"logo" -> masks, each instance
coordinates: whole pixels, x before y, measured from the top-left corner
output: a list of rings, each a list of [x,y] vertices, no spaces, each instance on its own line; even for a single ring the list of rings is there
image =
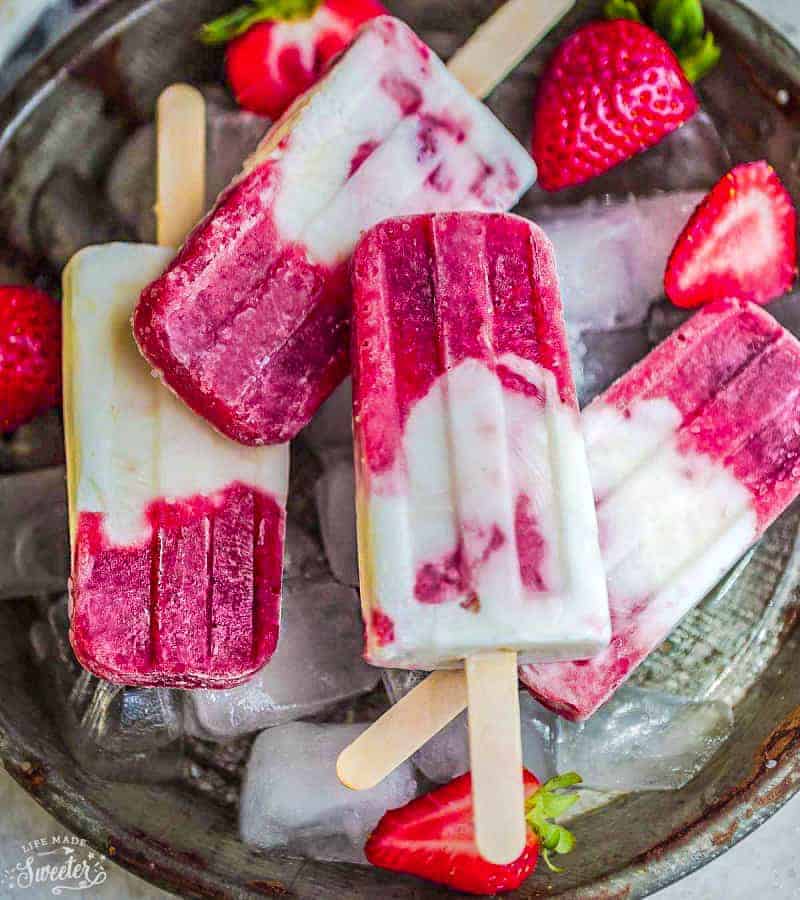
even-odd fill
[[[36,887],[45,889],[50,888],[52,894],[57,896],[69,891],[84,891],[101,886],[108,878],[104,858],[89,847],[84,839],[65,834],[35,839],[21,846],[22,857],[13,867],[3,869],[3,884],[7,889],[23,891]]]

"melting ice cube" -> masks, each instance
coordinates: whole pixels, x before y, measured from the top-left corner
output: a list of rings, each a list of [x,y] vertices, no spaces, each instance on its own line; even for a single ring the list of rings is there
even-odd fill
[[[241,836],[246,843],[265,848],[280,847],[303,855],[354,862],[365,862],[363,844],[386,810],[404,805],[417,794],[418,787],[412,764],[405,762],[372,790],[352,791],[340,784],[336,774],[337,755],[365,729],[365,725],[324,725],[296,722],[266,730],[256,740],[248,763],[241,796],[240,817]]]

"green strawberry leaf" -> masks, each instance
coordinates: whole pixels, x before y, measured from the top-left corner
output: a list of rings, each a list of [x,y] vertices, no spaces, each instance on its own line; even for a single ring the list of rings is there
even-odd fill
[[[702,37],[705,30],[704,16],[700,0],[656,0],[650,10],[650,19],[653,26],[676,51],[690,41]]]
[[[581,777],[573,772],[554,777],[539,788],[528,800],[526,806],[526,818],[529,825],[539,839],[542,856],[548,868],[557,873],[563,870],[554,865],[550,858],[550,854],[567,854],[574,848],[575,840],[570,831],[550,820],[560,817],[577,802],[578,796],[575,792],[566,790],[582,782]]]
[[[551,792],[555,790],[571,787],[582,783],[582,777],[574,772],[569,772],[553,777],[547,781],[540,790],[549,791]]]
[[[211,45],[225,43],[243,34],[256,23],[267,21],[287,21],[310,18],[314,13],[322,0],[253,0],[248,4],[241,6],[209,23],[202,26],[199,36],[204,43]]]
[[[576,799],[575,794],[550,794],[542,797],[541,806],[541,810],[545,817],[555,819],[562,815],[572,807]]]
[[[619,19],[627,19],[642,23],[643,22],[641,14],[634,0],[608,0],[604,7],[604,17],[610,20]]]
[[[689,81],[694,83],[714,68],[719,61],[721,52],[711,32],[706,30],[701,0],[651,0],[646,6],[639,0],[608,0],[604,8],[604,16],[608,19],[629,19],[648,24],[668,42],[676,54]]]
[[[706,32],[704,36],[698,38],[686,45],[679,54],[679,60],[689,81],[695,83],[717,65],[721,56],[721,50],[717,44],[711,32]]]

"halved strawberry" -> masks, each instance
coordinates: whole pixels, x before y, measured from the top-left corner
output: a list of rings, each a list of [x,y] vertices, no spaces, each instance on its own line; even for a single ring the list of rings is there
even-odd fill
[[[244,109],[277,119],[294,100],[317,81],[331,60],[349,44],[359,26],[369,19],[384,14],[387,10],[376,0],[254,0],[205,26],[201,34],[204,41],[213,44],[230,41],[226,57],[227,76],[237,101]]]
[[[727,297],[747,299],[763,305],[787,291],[797,276],[797,215],[792,199],[772,167],[765,160],[737,166],[720,180],[697,208],[679,237],[668,262],[664,281],[666,294],[677,306],[689,308]]]
[[[580,777],[571,772],[553,779],[541,786],[533,774],[524,769],[524,777],[528,831],[526,848],[516,861],[504,866],[488,863],[479,856],[474,836],[471,777],[468,773],[398,809],[386,812],[367,842],[365,852],[369,861],[380,868],[412,874],[472,894],[492,894],[515,889],[535,870],[541,845],[543,855],[550,866],[549,853],[568,853],[574,845],[574,839],[566,829],[548,821],[562,814],[576,802],[577,795],[561,791],[580,782]]]
[[[690,118],[698,110],[698,102],[677,58],[667,43],[651,29],[637,22],[620,20],[589,23],[566,39],[555,52],[539,82],[534,109],[532,152],[539,170],[539,182],[545,190],[554,191],[589,180],[655,144]]]
[[[61,392],[61,316],[60,305],[48,295],[32,288],[20,286],[0,286],[0,434],[11,431],[59,403]]]

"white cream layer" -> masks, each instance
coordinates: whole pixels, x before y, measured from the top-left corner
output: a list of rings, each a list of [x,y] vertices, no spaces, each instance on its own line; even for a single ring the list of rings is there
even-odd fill
[[[415,668],[456,667],[467,656],[484,649],[517,649],[527,661],[581,658],[593,655],[608,643],[610,632],[605,579],[599,550],[596,519],[584,449],[575,412],[561,402],[552,373],[512,354],[497,360],[539,387],[547,403],[503,387],[495,374],[478,360],[467,360],[436,381],[426,396],[415,405],[406,424],[401,450],[391,471],[377,475],[359,471],[360,513],[367,520],[359,524],[362,558],[361,590],[368,638],[367,657],[374,664]],[[479,611],[463,609],[456,597],[437,604],[419,602],[414,595],[418,569],[453,552],[461,537],[472,557],[480,557],[496,525],[506,539],[476,570],[474,582],[480,604]],[[545,541],[541,571],[547,589],[539,592],[523,584],[517,555],[514,505],[521,494],[529,496],[539,532]],[[384,644],[370,626],[372,609],[378,609],[393,620],[394,641]]]
[[[157,498],[179,499],[198,494],[207,495],[238,481],[262,490],[284,505],[288,486],[288,445],[254,448],[242,446],[221,435],[174,397],[152,374],[133,341],[130,320],[135,303],[144,287],[160,275],[175,253],[169,248],[119,243],[86,248],[74,256],[64,273],[64,408],[67,443],[71,533],[73,538],[79,512],[104,513],[106,534],[113,543],[124,545],[147,538],[149,531],[144,509]]]
[[[509,209],[535,180],[536,168],[530,155],[483,104],[469,95],[433,53],[423,61],[414,34],[400,21],[383,18],[370,23],[318,87],[296,105],[288,121],[269,133],[245,170],[269,160],[278,161],[279,181],[272,207],[277,230],[285,241],[302,241],[316,261],[332,266],[350,254],[361,232],[387,217],[457,209]],[[419,139],[420,113],[458,124],[467,136],[462,142],[438,127],[435,132],[436,147],[420,156]],[[399,104],[380,84],[387,79],[403,79],[417,87],[422,97],[420,112],[404,116]],[[498,168],[486,183],[487,201],[483,202],[469,192],[483,170],[482,159]],[[351,166],[359,148],[371,143],[378,146],[351,177]],[[449,184],[444,192],[427,184],[427,178],[439,168],[438,182]],[[516,175],[518,186],[512,190],[505,186],[506,164]],[[287,135],[288,146],[281,146],[279,138]]]
[[[601,401],[590,405],[583,414],[582,423],[597,505],[602,550],[616,632],[627,631],[633,644],[651,649],[659,644],[701,597],[716,584],[757,537],[757,518],[749,492],[722,463],[703,453],[679,451],[676,438],[681,415],[671,400],[661,398],[635,403],[626,419],[617,409]],[[634,609],[635,617],[626,624]]]

